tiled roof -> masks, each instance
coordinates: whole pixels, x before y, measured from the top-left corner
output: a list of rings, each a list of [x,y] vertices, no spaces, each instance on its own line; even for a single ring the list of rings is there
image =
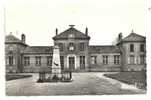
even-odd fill
[[[93,45],[89,46],[89,52],[92,53],[120,53],[121,51],[119,47],[117,46],[112,45],[98,46],[91,46]]]
[[[25,48],[24,53],[52,53],[53,51],[53,46],[28,46],[30,47],[26,47],[26,50]]]
[[[24,43],[19,39],[13,35],[11,34],[10,34],[6,36],[5,39],[5,43],[19,43],[21,44],[28,45]]]
[[[11,34],[10,34],[6,36],[5,41],[6,42],[22,42],[22,41],[13,35]]]
[[[90,37],[76,29],[72,27],[59,34],[53,37],[53,39],[68,39],[69,34],[73,34],[75,39],[90,39]]]
[[[138,34],[132,32],[131,34],[130,34],[121,41],[135,41],[133,42],[138,41],[145,41],[145,37]]]

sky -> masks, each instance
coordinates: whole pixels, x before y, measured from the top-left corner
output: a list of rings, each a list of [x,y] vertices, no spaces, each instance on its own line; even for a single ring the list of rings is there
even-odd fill
[[[26,43],[33,46],[46,46],[53,45],[53,42],[52,37],[55,36],[55,29],[58,28],[58,33],[62,32],[67,29],[68,29],[70,24],[74,24],[76,29],[80,30],[81,32],[85,32],[85,28],[88,27],[88,33],[91,38],[90,43],[90,45],[109,45],[113,43],[120,32],[122,32],[124,37],[131,33],[132,28],[134,32],[145,36],[146,34],[144,19],[145,8],[144,7],[144,0],[6,0],[5,5],[5,18],[6,34],[10,34],[11,31],[13,35],[21,39],[21,35],[23,32],[26,36]]]

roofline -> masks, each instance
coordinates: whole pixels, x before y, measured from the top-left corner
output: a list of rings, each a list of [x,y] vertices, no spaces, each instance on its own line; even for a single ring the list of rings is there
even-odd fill
[[[27,46],[30,47],[54,47],[52,46]]]
[[[70,38],[58,38],[54,37],[51,39],[56,40],[66,40]],[[88,36],[87,38],[72,38],[76,40],[82,39],[84,40],[88,40],[92,39]]]
[[[25,46],[29,46],[27,44],[20,42],[5,42],[5,44],[20,44]]]
[[[115,47],[117,45],[89,45],[89,47],[93,46],[100,47],[106,47],[110,46],[111,48],[111,46]]]
[[[104,55],[109,54],[121,54],[121,52],[89,52],[89,54],[106,54]]]
[[[136,33],[130,33],[130,34],[126,36],[126,37],[121,40],[124,41],[124,39],[125,39],[131,35],[131,34],[135,34],[141,37],[146,39],[146,36],[141,35]]]
[[[44,52],[24,52],[21,54],[53,54],[53,52],[46,52],[48,53]]]
[[[79,32],[83,34],[84,34],[84,33],[77,29],[73,27],[71,27],[63,31],[58,34],[59,35],[65,32],[70,29],[74,29]],[[73,38],[76,39],[86,39],[90,40],[90,36],[87,35],[87,38]],[[53,40],[64,39],[69,39],[67,38],[56,38],[56,35],[55,37],[54,35]]]

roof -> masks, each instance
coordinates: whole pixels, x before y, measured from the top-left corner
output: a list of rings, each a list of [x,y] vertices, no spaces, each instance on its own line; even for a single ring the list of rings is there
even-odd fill
[[[30,47],[26,47],[24,51],[24,53],[52,53],[53,51],[53,46],[28,46]]]
[[[120,53],[121,51],[119,47],[118,46],[110,45],[99,46],[95,46],[91,45],[93,46],[89,46],[89,52],[92,53]]]
[[[74,35],[74,39],[89,39],[91,38],[87,35],[72,27],[70,27],[70,28],[59,34],[53,37],[53,39],[56,39],[54,40],[59,39],[68,39],[69,34],[73,34]]]
[[[133,32],[131,33],[126,37],[123,39],[121,40],[124,42],[134,41],[134,42],[138,41],[137,42],[139,41],[144,42],[145,41],[145,37],[141,35],[137,34]]]
[[[11,34],[10,34],[6,36],[5,39],[5,43],[17,43],[25,45],[28,45],[24,43],[19,39],[18,38]]]

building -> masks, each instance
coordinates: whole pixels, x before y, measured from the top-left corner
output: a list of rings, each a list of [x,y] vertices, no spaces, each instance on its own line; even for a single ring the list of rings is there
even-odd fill
[[[88,33],[88,28],[86,28],[85,33],[83,33],[78,30],[74,28],[74,25],[68,25],[71,27],[59,34],[57,28],[56,30],[56,34],[53,38],[54,42],[54,45],[58,45],[60,49],[60,53],[61,69],[65,70],[69,69],[73,71],[137,71],[146,70],[146,37],[137,34],[132,31],[127,37],[123,38],[122,39],[122,34],[121,32],[118,36],[118,41],[116,45],[89,45],[90,37]],[[6,71],[9,72],[38,72],[42,70],[51,70],[53,49],[53,46],[29,46],[26,42],[26,38],[24,34],[21,35],[21,40],[17,38],[11,34],[10,34],[6,36],[5,43],[5,47],[6,67]]]

